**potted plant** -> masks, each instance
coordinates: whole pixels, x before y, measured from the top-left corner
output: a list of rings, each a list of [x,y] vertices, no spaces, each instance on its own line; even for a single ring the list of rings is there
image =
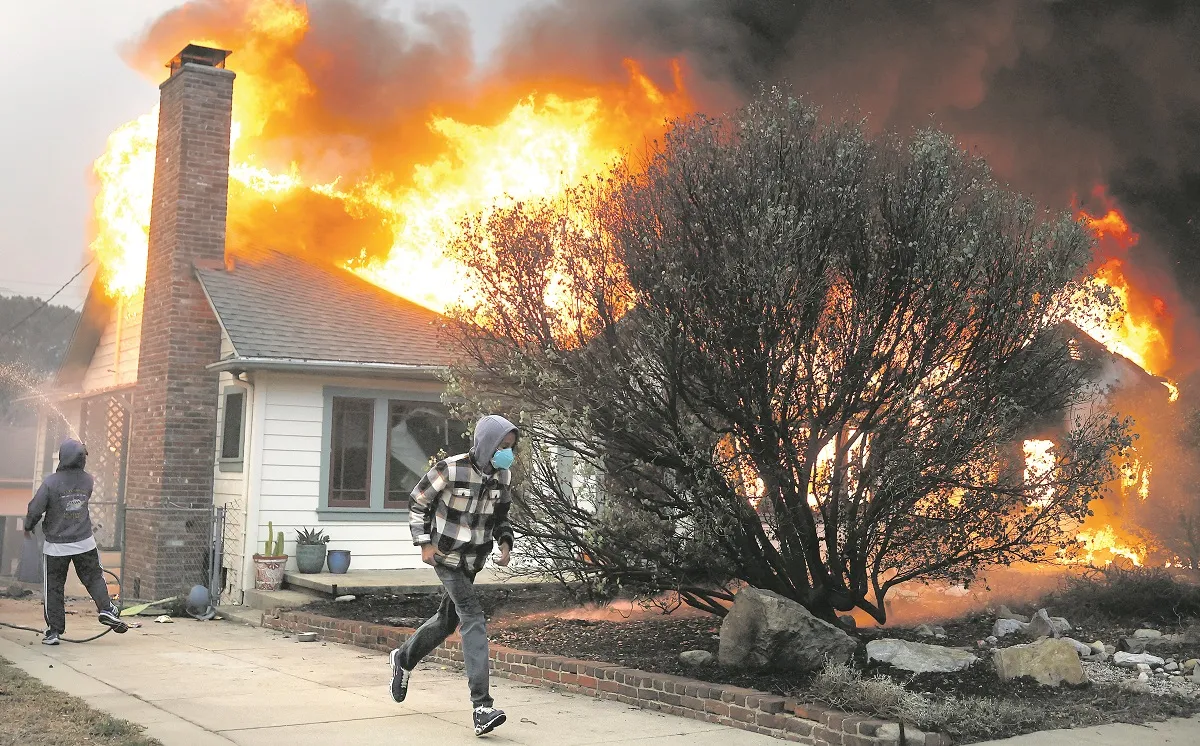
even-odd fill
[[[276,591],[281,586],[288,557],[284,552],[284,538],[282,530],[275,534],[272,521],[268,523],[268,536],[265,542],[264,553],[252,555],[255,566],[255,590]]]
[[[330,573],[337,574],[345,574],[348,570],[350,564],[351,554],[350,550],[328,550],[328,563]]]
[[[296,548],[297,554],[296,558],[298,571],[305,574],[321,573],[326,562],[327,544],[330,539],[321,529],[309,529],[303,528],[297,531]]]

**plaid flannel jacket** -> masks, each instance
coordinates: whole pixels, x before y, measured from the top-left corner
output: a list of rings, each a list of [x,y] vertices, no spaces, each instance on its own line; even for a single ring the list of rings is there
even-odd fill
[[[473,464],[468,454],[461,454],[439,462],[421,479],[411,493],[410,510],[410,528],[415,545],[434,544],[436,563],[446,567],[467,569],[476,572],[482,569],[493,546],[493,541],[513,545],[514,539],[508,516],[511,500],[509,485],[511,477],[509,470],[500,470],[490,476],[482,474]]]

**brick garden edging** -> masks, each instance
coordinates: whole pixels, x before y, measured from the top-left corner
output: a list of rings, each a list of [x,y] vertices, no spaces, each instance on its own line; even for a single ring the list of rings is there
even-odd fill
[[[693,719],[707,721],[814,746],[950,746],[951,740],[943,734],[927,734],[908,727],[902,743],[898,724],[845,713],[749,689],[626,668],[616,665],[527,652],[490,644],[492,674],[512,680],[605,699]],[[386,652],[400,646],[415,630],[340,619],[302,612],[280,611],[275,616],[263,614],[262,627],[289,632],[313,632],[323,639]],[[456,637],[448,640],[428,657],[428,661],[461,666],[463,660],[461,644]]]

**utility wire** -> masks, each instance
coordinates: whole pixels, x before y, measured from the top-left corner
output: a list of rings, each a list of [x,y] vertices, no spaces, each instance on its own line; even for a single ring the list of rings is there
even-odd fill
[[[61,293],[81,275],[94,263],[95,259],[93,258],[86,263],[81,269],[60,287],[47,299],[43,301],[30,313],[8,329],[0,333],[0,339],[6,338],[32,318],[35,315],[43,310]]]

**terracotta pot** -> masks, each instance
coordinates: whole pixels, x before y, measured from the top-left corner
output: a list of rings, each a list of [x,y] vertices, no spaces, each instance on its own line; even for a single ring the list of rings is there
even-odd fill
[[[287,555],[275,556],[267,556],[255,554],[253,558],[255,565],[255,590],[278,591],[281,586],[288,557]]]

